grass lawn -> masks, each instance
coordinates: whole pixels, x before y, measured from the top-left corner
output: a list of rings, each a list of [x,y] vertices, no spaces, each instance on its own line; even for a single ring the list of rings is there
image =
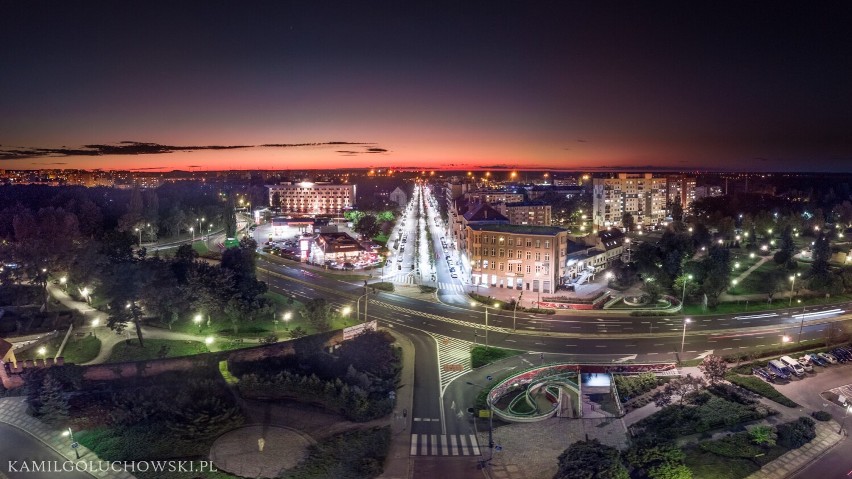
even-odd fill
[[[490,347],[478,346],[471,349],[471,362],[474,369],[504,358],[522,354],[525,352],[523,351]]]
[[[736,458],[722,457],[707,451],[702,450],[698,448],[692,448],[685,451],[686,455],[684,463],[692,472],[694,479],[738,479],[743,478],[759,470],[759,466],[750,460],[743,458]]]
[[[718,314],[723,314],[753,312],[782,309],[789,307],[789,298],[777,298],[771,303],[766,302],[766,300],[750,301],[741,300],[736,302],[728,302],[720,303],[716,309],[709,309],[704,311],[701,305],[689,304],[685,306],[683,311],[685,315]],[[801,307],[840,303],[852,300],[852,294],[844,294],[840,295],[834,295],[827,299],[822,297],[817,297],[797,299],[793,303],[794,307]]]
[[[80,364],[89,361],[98,355],[101,345],[101,341],[93,336],[88,335],[81,337],[77,337],[73,335],[69,339],[62,354],[63,359],[67,363]],[[42,345],[46,350],[45,357],[54,357],[62,342],[64,336],[60,335],[49,342]],[[36,347],[15,355],[19,361],[41,357],[37,352],[40,347]]]
[[[145,348],[140,348],[138,341],[134,336],[128,343],[127,341],[116,344],[107,362],[123,362],[147,360],[168,357],[188,356],[208,352],[206,345],[201,342],[196,342],[177,340],[150,339],[144,340]]]
[[[202,255],[208,252],[209,250],[205,242],[201,241],[196,241],[192,243],[193,250],[194,250],[200,255]]]

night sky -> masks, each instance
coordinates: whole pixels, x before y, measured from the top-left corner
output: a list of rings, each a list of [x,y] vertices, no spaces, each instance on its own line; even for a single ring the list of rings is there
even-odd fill
[[[852,2],[707,2],[447,2],[233,2],[1,1],[0,9],[0,168],[229,169],[379,166],[442,168],[504,167],[569,169],[639,167],[827,171],[852,171]]]

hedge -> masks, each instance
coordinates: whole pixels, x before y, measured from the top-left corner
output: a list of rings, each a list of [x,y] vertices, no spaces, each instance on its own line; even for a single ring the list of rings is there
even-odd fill
[[[727,374],[726,379],[730,382],[767,398],[775,402],[788,407],[799,407],[799,405],[778,391],[771,385],[760,379],[754,376],[742,376],[735,374]]]
[[[317,444],[310,447],[308,457],[292,470],[284,472],[280,477],[284,479],[309,479],[332,478],[367,479],[379,476],[383,471],[383,465],[389,449],[391,437],[390,427],[385,427],[351,431],[336,435],[322,440]]]
[[[500,359],[517,355],[522,354],[523,351],[490,347],[478,346],[471,349],[471,360],[472,368],[477,368],[491,363]]]

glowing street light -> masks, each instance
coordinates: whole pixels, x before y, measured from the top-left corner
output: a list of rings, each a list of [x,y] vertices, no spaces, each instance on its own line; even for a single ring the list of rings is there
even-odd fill
[[[198,313],[193,317],[193,321],[198,327],[199,334],[201,332],[203,319],[202,314]]]
[[[43,357],[46,355],[47,351],[45,347],[43,346],[41,347],[39,347],[37,351],[38,355]]]
[[[684,276],[682,295],[681,308],[683,308],[685,297],[685,291],[687,282],[692,280],[693,278],[693,274],[689,274]]]
[[[681,349],[681,353],[682,355],[684,351],[685,341],[685,336],[687,324],[691,322],[691,318],[685,318],[683,322],[683,331]]]
[[[215,339],[211,336],[207,336],[204,341],[205,345],[209,346],[213,344],[214,340]]]
[[[791,282],[791,290],[788,307],[792,307],[792,302],[794,291],[794,289],[796,278],[801,276],[801,273],[797,273],[794,275],[790,275],[789,279]]]
[[[289,330],[289,325],[288,327],[289,321],[292,317],[292,312],[288,312],[290,311],[283,313],[283,319],[285,323],[285,329],[288,330]]]

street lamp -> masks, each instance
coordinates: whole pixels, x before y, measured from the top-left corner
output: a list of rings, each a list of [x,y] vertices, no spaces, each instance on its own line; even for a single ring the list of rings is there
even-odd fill
[[[685,297],[685,291],[687,282],[692,280],[693,279],[693,275],[689,274],[684,276],[683,286],[682,291],[682,295],[681,308],[683,308]]]
[[[493,407],[490,401],[487,398],[486,400],[489,410],[489,431],[488,446],[491,451],[491,458],[489,458],[489,462],[493,456],[493,449],[494,445],[493,438]],[[488,390],[488,388],[482,386],[466,380],[466,384],[477,387],[483,390]]]
[[[98,320],[97,318],[92,320],[92,328],[95,338],[97,338],[97,333],[96,329],[99,324],[99,318]]]
[[[516,331],[516,316],[517,308],[520,303],[522,299],[523,291],[519,294],[518,300],[515,303],[513,310],[513,331]]]
[[[47,351],[45,347],[41,346],[43,347],[39,347],[37,351],[38,355],[43,357],[45,356]]]
[[[78,450],[78,443],[74,440],[72,428],[71,430],[70,426],[67,430],[62,432],[62,436],[65,437],[70,437],[71,442],[71,446],[75,453],[76,459],[80,459],[80,456]]]
[[[201,322],[202,324],[203,319],[202,314],[199,313],[194,316],[193,321],[198,327],[198,332],[201,333],[202,327]]]
[[[840,428],[838,431],[838,434],[842,434],[846,419],[848,415],[848,414],[852,408],[852,406],[847,406],[845,409],[843,420],[841,421]]]
[[[141,239],[142,233],[141,229],[137,227],[136,229],[135,227],[135,231],[138,232],[139,237],[138,242],[140,249],[141,247]]]
[[[791,290],[788,307],[792,307],[792,301],[794,293],[794,291],[795,281],[797,277],[801,276],[801,273],[796,273],[795,275],[791,275],[789,278],[791,282]]]
[[[67,292],[67,278],[66,276],[62,276],[60,279],[60,283],[63,287],[63,290]]]
[[[81,293],[88,305],[89,303],[90,305],[90,297],[91,291],[86,287],[85,287],[80,291]]]
[[[485,347],[488,348],[488,313],[489,305],[483,304],[485,311]],[[471,307],[476,307],[477,303],[473,301],[470,302]],[[495,302],[493,308],[499,308],[499,303]]]
[[[289,320],[290,320],[292,316],[292,312],[287,311],[289,312],[284,313],[283,318],[285,325],[285,330],[289,330]]]
[[[687,324],[691,322],[691,318],[685,318],[683,322],[683,331],[681,349],[681,353],[682,355],[684,351],[685,341],[685,336]]]
[[[213,344],[214,340],[215,339],[211,336],[207,336],[204,341],[205,345],[209,346]]]
[[[194,227],[190,227],[190,231],[192,234],[192,240],[194,243],[195,239],[195,229]]]
[[[348,319],[349,314],[351,313],[351,308],[348,306],[346,306],[341,309],[341,315],[346,318]]]

